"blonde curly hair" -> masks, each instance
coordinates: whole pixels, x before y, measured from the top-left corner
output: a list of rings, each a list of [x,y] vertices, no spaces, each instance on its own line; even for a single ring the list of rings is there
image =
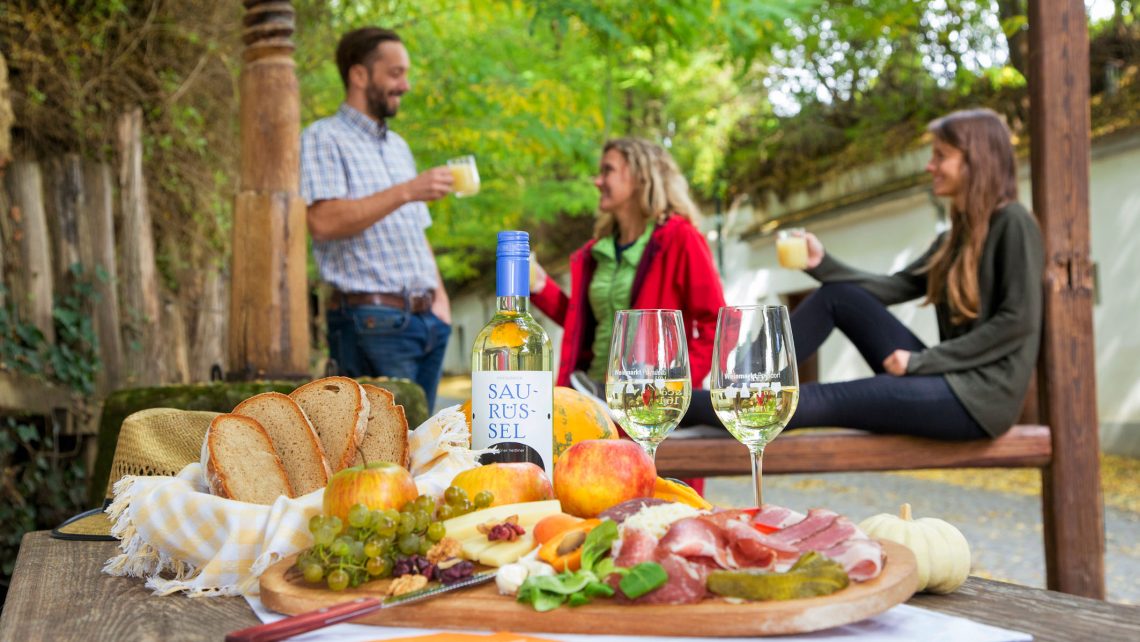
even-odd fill
[[[631,137],[610,139],[604,144],[603,153],[615,150],[622,154],[629,167],[630,173],[635,183],[635,194],[638,201],[639,209],[646,221],[661,221],[671,215],[680,216],[696,224],[700,216],[699,210],[691,198],[687,181],[669,152],[659,145],[648,140]],[[594,238],[599,239],[613,235],[617,229],[614,214],[599,211],[594,229]]]

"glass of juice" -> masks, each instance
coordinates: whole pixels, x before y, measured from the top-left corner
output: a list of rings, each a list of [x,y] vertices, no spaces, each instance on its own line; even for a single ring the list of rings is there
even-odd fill
[[[478,193],[480,189],[480,181],[474,155],[466,155],[447,160],[447,165],[452,174],[454,183],[454,192],[457,197],[464,197],[473,195]]]
[[[783,268],[801,270],[806,268],[808,256],[807,241],[804,228],[787,228],[778,231],[776,245],[778,261]]]

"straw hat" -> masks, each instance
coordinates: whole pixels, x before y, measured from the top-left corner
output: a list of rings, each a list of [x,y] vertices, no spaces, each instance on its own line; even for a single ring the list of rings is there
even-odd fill
[[[129,415],[123,422],[114,454],[104,506],[86,511],[69,519],[52,531],[52,536],[61,539],[94,540],[115,540],[110,535],[111,524],[103,510],[111,501],[113,485],[123,477],[130,475],[155,476],[174,476],[186,465],[200,460],[202,444],[208,425],[220,413],[204,411],[190,411],[167,408],[151,408]]]

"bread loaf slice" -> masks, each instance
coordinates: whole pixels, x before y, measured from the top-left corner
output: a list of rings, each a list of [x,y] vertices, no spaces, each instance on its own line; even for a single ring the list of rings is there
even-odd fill
[[[395,404],[392,393],[380,387],[368,384],[361,384],[369,401],[369,411],[366,435],[355,458],[354,463],[359,466],[365,462],[382,461],[397,463],[407,469],[409,456],[408,443],[408,425],[403,406]]]
[[[369,402],[362,388],[355,380],[345,377],[334,376],[315,380],[296,389],[288,395],[297,402],[316,430],[333,473],[351,466],[356,456],[356,450],[366,434],[369,409]]]
[[[293,489],[298,496],[303,495],[326,486],[332,473],[319,438],[311,423],[299,405],[289,396],[276,392],[266,392],[247,399],[233,409],[232,414],[245,416],[256,420],[266,431],[284,468]]]
[[[281,462],[264,428],[254,419],[232,414],[223,414],[213,419],[207,431],[203,445],[202,456],[206,480],[212,494],[222,497],[250,503],[271,505],[281,496],[294,497],[294,493]]]

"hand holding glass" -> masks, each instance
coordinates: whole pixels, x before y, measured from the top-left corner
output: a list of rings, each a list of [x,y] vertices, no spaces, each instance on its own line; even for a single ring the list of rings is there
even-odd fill
[[[756,506],[762,505],[762,459],[765,446],[780,433],[792,417],[798,402],[798,375],[793,340],[787,308],[783,306],[743,306],[720,308],[714,345],[710,392],[714,411],[731,434],[752,452],[752,469]]]
[[[801,270],[807,268],[808,256],[808,247],[806,233],[803,228],[789,228],[777,232],[777,239],[776,243],[777,257],[780,264],[783,268]]]
[[[623,429],[653,458],[657,447],[677,425],[689,406],[691,389],[686,337],[680,310],[623,310],[615,313],[606,386],[607,402]]]
[[[474,155],[466,155],[446,161],[448,168],[452,174],[454,194],[458,197],[463,197],[477,194],[480,189],[480,181]]]

